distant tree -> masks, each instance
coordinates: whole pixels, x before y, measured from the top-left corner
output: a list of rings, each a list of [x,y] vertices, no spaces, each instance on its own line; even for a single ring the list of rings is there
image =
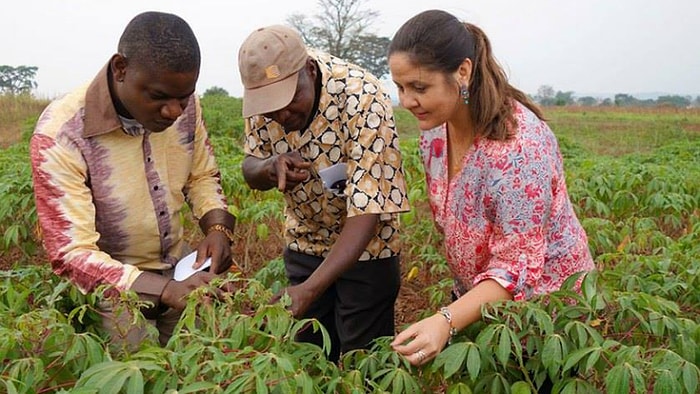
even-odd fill
[[[640,101],[631,95],[623,93],[619,93],[614,96],[614,104],[617,106],[636,106],[640,104]]]
[[[590,96],[585,96],[583,97],[577,98],[576,103],[577,101],[578,105],[585,106],[595,106],[598,104],[598,100],[594,97]]]
[[[671,106],[675,107],[684,108],[690,106],[692,99],[691,95],[686,97],[678,95],[665,95],[663,96],[659,96],[656,101],[657,105],[664,106]]]
[[[224,89],[220,87],[216,86],[213,86],[209,88],[204,92],[203,96],[229,96],[229,93]]]
[[[317,3],[322,10],[309,18],[302,14],[292,14],[287,18],[287,22],[299,31],[307,45],[324,51],[365,68],[379,78],[388,74],[388,67],[386,56],[390,39],[386,37],[379,37],[370,30],[379,15],[379,11],[371,10],[364,6],[367,0],[319,0]]]
[[[574,92],[572,91],[563,92],[558,90],[554,97],[554,105],[559,106],[563,106],[570,105],[574,103]]]
[[[353,53],[346,58],[353,63],[358,64],[378,78],[388,74],[388,64],[387,51],[391,40],[387,37],[381,37],[369,34],[362,37],[363,44],[352,49]]]
[[[15,95],[26,93],[30,93],[32,89],[36,88],[37,86],[35,79],[38,68],[34,66],[22,66],[14,67],[7,65],[0,65],[0,93]]]
[[[612,106],[614,104],[612,99],[610,98],[606,98],[602,100],[600,104],[602,106]]]
[[[547,85],[543,85],[539,87],[535,98],[538,103],[543,106],[549,106],[554,105],[555,92],[552,86]]]

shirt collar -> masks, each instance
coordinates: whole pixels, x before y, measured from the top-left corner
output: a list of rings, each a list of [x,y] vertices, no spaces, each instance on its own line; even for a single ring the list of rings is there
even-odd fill
[[[108,133],[117,129],[122,129],[122,124],[118,116],[111,97],[108,80],[109,76],[109,63],[107,63],[100,71],[89,86],[86,93],[84,119],[84,126],[83,137],[90,137]]]
[[[143,135],[146,131],[144,127],[140,123],[134,119],[130,119],[119,115],[120,120],[122,124],[122,127],[127,135],[134,136]]]

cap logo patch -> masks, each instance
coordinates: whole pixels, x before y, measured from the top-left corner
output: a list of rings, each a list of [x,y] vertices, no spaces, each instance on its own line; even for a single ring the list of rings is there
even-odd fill
[[[278,78],[281,74],[279,69],[277,65],[272,65],[265,68],[265,72],[267,79],[273,79]]]

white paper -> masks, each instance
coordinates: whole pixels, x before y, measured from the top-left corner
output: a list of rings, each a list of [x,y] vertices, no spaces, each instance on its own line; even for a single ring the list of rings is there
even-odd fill
[[[326,189],[337,195],[342,195],[345,188],[344,186],[339,188],[337,186],[337,182],[347,180],[347,163],[339,163],[332,166],[319,170],[319,175],[320,175],[325,189]]]
[[[207,258],[201,266],[196,270],[192,268],[192,266],[196,260],[197,251],[195,251],[179,260],[175,267],[174,275],[173,279],[178,281],[182,281],[186,279],[196,272],[201,271],[211,266],[211,258]]]

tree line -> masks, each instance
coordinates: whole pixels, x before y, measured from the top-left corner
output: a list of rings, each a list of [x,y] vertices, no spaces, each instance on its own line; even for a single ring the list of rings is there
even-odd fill
[[[630,94],[624,93],[618,93],[611,97],[602,98],[590,96],[585,96],[577,97],[573,91],[555,91],[553,87],[548,85],[541,85],[533,99],[539,104],[543,106],[582,106],[591,107],[595,106],[642,107],[672,107],[681,108],[700,107],[700,96],[693,97],[689,95],[660,95],[655,99],[643,99],[637,98]]]

